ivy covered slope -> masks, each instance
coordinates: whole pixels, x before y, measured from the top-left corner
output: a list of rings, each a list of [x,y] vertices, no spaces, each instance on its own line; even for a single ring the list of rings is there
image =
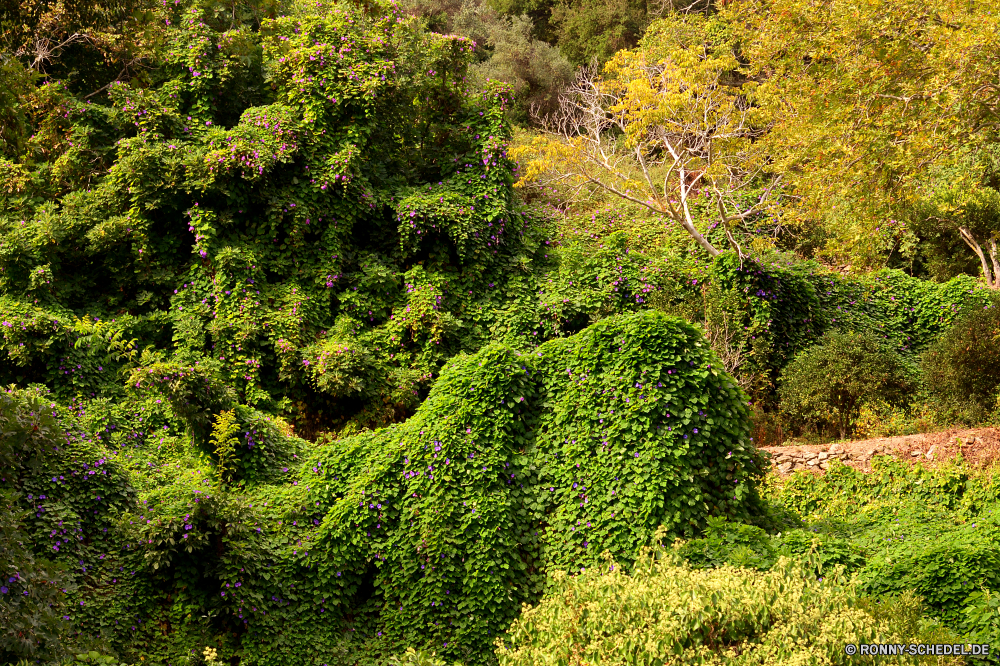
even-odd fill
[[[734,322],[744,330],[735,334],[732,344],[743,346],[747,353],[744,371],[754,377],[754,389],[764,395],[776,385],[780,372],[795,355],[813,343],[827,330],[867,332],[877,336],[888,347],[912,360],[949,327],[959,313],[969,308],[984,307],[988,302],[988,292],[980,288],[973,277],[962,275],[941,284],[912,277],[899,270],[884,270],[856,276],[845,276],[825,269],[815,262],[779,257],[742,260],[728,253],[714,262],[708,277],[713,289],[707,296],[729,310]]]
[[[580,333],[524,353],[497,344],[451,362],[414,416],[402,424],[305,449],[249,408],[220,411],[205,437],[149,449],[109,449],[78,434],[79,414],[63,413],[64,436],[44,397],[22,392],[4,396],[3,446],[15,469],[3,480],[29,512],[20,528],[30,544],[63,569],[65,593],[57,598],[63,633],[78,642],[103,640],[124,657],[173,662],[211,643],[251,664],[375,663],[406,646],[420,645],[471,664],[491,663],[493,646],[526,602],[538,601],[548,570],[576,571],[597,563],[605,550],[629,563],[660,528],[675,536],[693,536],[711,515],[746,521],[759,510],[757,489],[762,467],[750,440],[747,400],[730,377],[713,366],[716,360],[698,330],[678,319],[650,312],[605,320]],[[183,394],[198,401],[204,384],[195,381]],[[22,583],[32,596],[44,587],[36,580]],[[35,420],[44,424],[40,435],[29,428]]]
[[[35,130],[23,149],[0,156],[0,350],[0,383],[46,383],[63,399],[109,395],[117,368],[140,360],[128,351],[147,350],[142,365],[162,361],[220,372],[244,404],[300,415],[303,431],[357,414],[361,426],[411,414],[441,362],[459,349],[482,345],[495,304],[490,289],[534,255],[525,217],[514,208],[511,186],[513,165],[506,156],[505,89],[498,85],[482,93],[469,90],[463,79],[474,45],[467,39],[424,32],[391,3],[364,10],[316,2],[260,25],[231,28],[195,3],[177,2],[158,10],[165,28],[147,81],[113,84],[104,103],[80,99],[60,80],[22,91],[20,102]],[[109,344],[115,358],[102,358]]]

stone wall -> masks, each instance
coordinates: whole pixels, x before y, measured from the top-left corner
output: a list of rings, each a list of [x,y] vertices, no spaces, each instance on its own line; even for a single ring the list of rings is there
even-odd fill
[[[821,472],[827,469],[833,458],[851,466],[868,472],[873,456],[884,455],[915,462],[943,460],[960,456],[968,463],[977,466],[1000,459],[1000,432],[993,429],[956,429],[943,432],[829,444],[771,447],[763,447],[772,457],[772,465],[779,474],[787,474],[799,470]]]

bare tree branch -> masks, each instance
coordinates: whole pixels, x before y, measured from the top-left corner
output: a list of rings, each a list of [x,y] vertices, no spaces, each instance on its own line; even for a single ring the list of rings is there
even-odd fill
[[[755,159],[750,148],[754,139],[767,129],[753,124],[750,104],[738,88],[726,84],[728,62],[715,68],[640,57],[618,63],[618,70],[603,75],[595,63],[579,70],[576,78],[560,98],[557,110],[543,116],[534,111],[551,156],[533,177],[540,183],[575,183],[574,196],[593,186],[657,212],[680,226],[713,258],[721,253],[698,229],[693,214],[694,202],[704,194],[717,200],[718,220],[723,226],[730,245],[743,257],[730,227],[760,213],[780,188],[781,178],[767,172],[765,163]],[[738,199],[750,184],[762,181],[767,185],[756,204],[744,210]],[[708,55],[707,46],[698,44],[698,53]]]
[[[994,289],[998,288],[997,281],[998,274],[991,274],[990,267],[985,254],[982,248],[968,227],[964,226],[958,227],[960,235],[965,242],[976,254],[980,259],[984,274],[985,281],[988,288]],[[993,262],[996,267],[996,259],[994,258]],[[995,255],[995,248],[992,253]]]

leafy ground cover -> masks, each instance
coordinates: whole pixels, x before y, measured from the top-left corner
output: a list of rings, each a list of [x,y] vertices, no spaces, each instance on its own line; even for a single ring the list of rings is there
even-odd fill
[[[303,663],[302,644],[310,645],[309,663],[375,663],[414,643],[470,664],[490,662],[492,645],[525,603],[539,599],[549,571],[579,571],[609,551],[628,563],[659,529],[673,536],[695,536],[711,515],[746,521],[762,511],[757,490],[763,467],[750,440],[746,397],[727,373],[713,367],[714,355],[694,326],[655,312],[604,320],[574,336],[547,343],[525,354],[499,344],[451,361],[415,415],[402,424],[313,446],[289,436],[250,408],[211,405],[207,432],[159,443],[111,447],[84,434],[84,415],[60,408],[45,395],[20,391],[3,394],[3,451],[11,468],[2,481],[30,513],[22,523],[10,525],[62,570],[61,636],[34,633],[28,641],[39,654],[57,650],[61,639],[100,643],[130,658],[169,661],[197,658],[202,642],[251,664]],[[38,617],[48,617],[38,578],[19,582],[15,592],[36,600]],[[224,399],[196,373],[188,396]],[[189,410],[191,423],[198,424],[201,411]],[[28,576],[12,561],[11,575]]]
[[[770,509],[754,525],[710,517],[704,535],[693,540],[660,541],[628,568],[608,556],[605,562],[575,576],[555,575],[550,595],[515,620],[508,635],[496,644],[501,664],[561,663],[668,663],[672,658],[703,663],[805,664],[872,663],[880,657],[847,656],[843,645],[875,642],[994,643],[1000,630],[1000,600],[997,596],[1000,520],[1000,476],[995,466],[973,472],[960,458],[930,469],[880,455],[867,473],[835,462],[823,476],[800,472],[785,478],[769,477],[764,497]],[[948,663],[951,658],[902,655],[915,663]],[[996,663],[995,652],[986,663]]]
[[[1000,628],[1000,615],[996,608],[998,537],[1000,525],[1000,478],[994,465],[974,472],[959,457],[931,468],[886,456],[875,456],[867,473],[834,461],[824,476],[798,472],[784,479],[770,476],[766,495],[773,509],[771,522],[755,526],[712,522],[705,538],[688,541],[679,550],[692,564],[709,567],[727,563],[767,570],[783,555],[810,554],[817,559],[819,572],[834,565],[853,573],[863,593],[877,597],[910,591],[922,597],[927,614],[979,643],[994,640]]]

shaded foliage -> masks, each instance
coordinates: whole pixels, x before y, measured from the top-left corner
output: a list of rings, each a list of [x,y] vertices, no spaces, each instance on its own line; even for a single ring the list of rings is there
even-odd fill
[[[803,424],[835,429],[841,438],[845,438],[853,428],[853,424],[864,402],[878,398],[893,404],[904,404],[916,387],[915,369],[908,368],[897,354],[883,345],[882,341],[871,333],[835,332],[824,335],[816,344],[797,355],[783,370],[780,391],[782,409],[799,425]]]
[[[997,408],[1000,385],[1000,310],[997,306],[997,299],[993,300],[983,308],[968,311],[932,346],[925,353],[922,360],[925,379],[938,398],[946,403],[969,407],[980,416]]]

